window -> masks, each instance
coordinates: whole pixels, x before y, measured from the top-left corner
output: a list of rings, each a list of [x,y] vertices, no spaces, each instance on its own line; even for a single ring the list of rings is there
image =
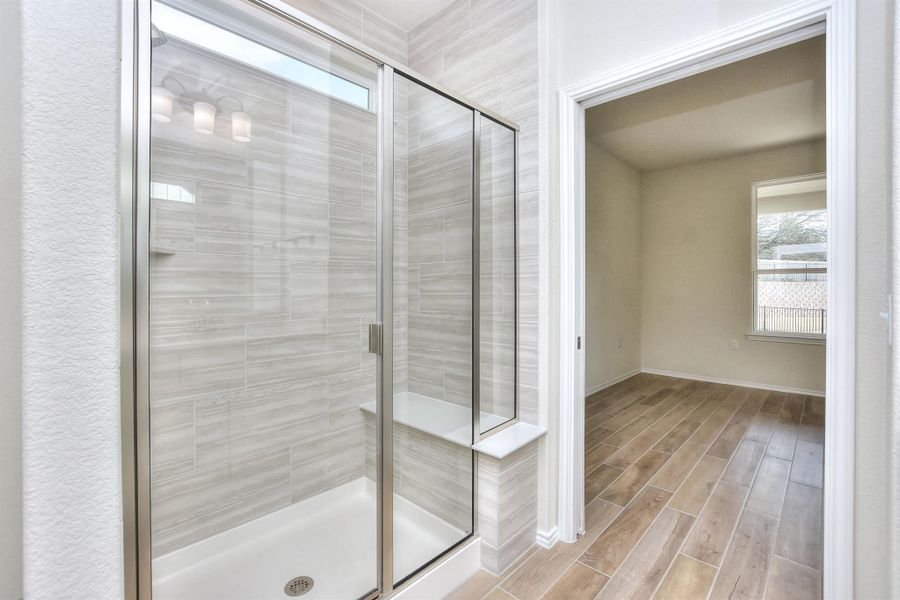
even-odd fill
[[[152,7],[152,22],[163,34],[187,41],[220,55],[237,61],[295,83],[368,110],[370,106],[369,89],[315,66],[277,51],[266,46],[159,2],[153,2]]]
[[[827,320],[827,211],[825,174],[803,176],[753,183],[753,330],[749,335],[809,342],[824,342]]]

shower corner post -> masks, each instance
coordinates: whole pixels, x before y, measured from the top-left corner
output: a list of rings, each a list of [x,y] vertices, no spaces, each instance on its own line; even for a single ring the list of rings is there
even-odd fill
[[[480,222],[481,206],[480,202],[481,126],[481,113],[477,110],[473,110],[473,158],[472,181],[473,204],[472,231],[472,410],[473,414],[472,433],[472,445],[481,440],[480,377]],[[472,469],[472,496],[471,500],[472,516],[472,534],[478,535],[478,459],[477,454],[473,449],[471,453]]]
[[[381,352],[378,359],[377,425],[376,433],[378,492],[378,569],[381,595],[387,597],[393,590],[393,329],[393,265],[394,157],[394,68],[384,63],[379,71],[379,99],[377,133],[378,139],[376,221],[379,230],[376,243],[377,298],[376,319],[382,326]]]
[[[149,429],[149,178],[150,120],[149,116],[150,74],[150,0],[121,0],[120,75],[120,196],[119,200],[120,254],[120,368],[123,540],[123,595],[128,600],[149,599],[151,594]]]
[[[513,421],[518,423],[519,415],[519,313],[519,300],[520,296],[519,279],[519,193],[520,186],[519,179],[519,148],[520,130],[512,127],[513,139],[513,245],[512,249],[513,259],[513,279],[514,283],[513,316]]]

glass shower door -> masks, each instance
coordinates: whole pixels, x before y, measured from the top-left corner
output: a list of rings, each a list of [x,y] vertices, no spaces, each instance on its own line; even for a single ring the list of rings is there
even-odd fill
[[[305,598],[359,598],[378,588],[375,418],[377,364],[366,343],[367,325],[376,319],[376,182],[378,66],[242,1],[172,0],[152,3],[152,88],[149,201],[150,405],[150,526],[153,599],[278,599],[309,588]]]
[[[473,454],[471,449],[473,426],[473,157],[474,111],[400,75],[394,75],[393,285],[393,577],[396,585],[473,533]]]

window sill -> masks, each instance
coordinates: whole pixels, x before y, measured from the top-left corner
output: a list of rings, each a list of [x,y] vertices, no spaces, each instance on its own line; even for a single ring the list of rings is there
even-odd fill
[[[801,335],[785,333],[765,332],[757,332],[751,331],[746,334],[746,339],[754,341],[761,341],[802,344],[807,345],[826,345],[826,337],[823,335]]]

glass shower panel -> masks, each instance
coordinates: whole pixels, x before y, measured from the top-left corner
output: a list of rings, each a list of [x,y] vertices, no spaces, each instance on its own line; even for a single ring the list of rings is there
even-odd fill
[[[473,111],[397,74],[394,79],[394,274],[393,465],[394,474],[393,545],[394,580],[400,582],[473,532],[472,384],[473,308]]]
[[[480,119],[479,259],[480,331],[480,430],[484,433],[515,417],[516,404],[516,248],[516,184],[515,173],[516,159],[515,132],[483,115]]]
[[[374,445],[367,445],[376,399],[376,357],[367,353],[366,326],[376,318],[376,109],[378,66],[241,1],[153,1],[150,199],[150,475],[153,598],[277,599],[312,586],[306,598],[358,598],[377,588],[377,525]]]

